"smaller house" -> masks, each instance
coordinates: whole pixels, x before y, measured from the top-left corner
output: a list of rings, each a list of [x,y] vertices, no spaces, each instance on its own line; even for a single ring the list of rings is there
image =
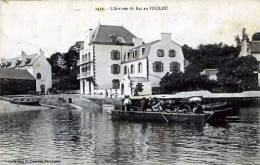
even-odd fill
[[[136,94],[136,89],[142,89],[137,93],[140,95],[145,95],[154,94],[158,92],[160,87],[160,82],[167,72],[184,72],[184,61],[185,61],[181,46],[175,42],[171,38],[171,33],[161,33],[161,39],[150,42],[144,44],[142,39],[138,38],[134,38],[134,47],[126,52],[123,56],[121,67],[122,73],[121,83],[120,87],[121,87],[120,95],[131,95]]]
[[[4,68],[0,68],[0,95],[11,95],[22,94],[26,94],[30,92],[35,92],[36,90],[36,80],[27,70],[23,69]]]
[[[36,91],[39,92],[47,92],[52,86],[52,71],[51,66],[44,55],[44,51],[40,50],[40,52],[38,53],[30,54],[26,54],[26,53],[22,51],[21,55],[19,57],[11,58],[8,59],[2,58],[0,62],[0,66],[1,68],[5,68],[12,69],[10,68],[17,69],[21,69],[26,70],[32,75],[33,75],[36,80]]]
[[[206,75],[207,76],[209,80],[217,80],[217,77],[218,69],[204,69],[200,74],[202,75]]]

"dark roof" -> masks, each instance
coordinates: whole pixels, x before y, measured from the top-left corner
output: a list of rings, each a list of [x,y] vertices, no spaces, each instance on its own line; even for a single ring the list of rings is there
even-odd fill
[[[101,25],[99,25],[94,31],[90,44],[95,43],[101,44],[124,45],[133,45],[133,38],[136,38],[136,36],[134,35],[129,31],[125,28],[121,26],[102,25]],[[119,42],[120,43],[113,42],[112,36],[116,36]]]
[[[251,51],[251,53],[260,53],[260,41],[253,42],[253,40],[249,45],[249,47]]]
[[[132,59],[124,61],[122,62],[124,63],[131,62],[146,58],[147,57],[148,57],[150,50],[151,46],[156,43],[160,41],[161,40],[157,40],[153,41],[137,46],[129,50],[129,52],[134,51],[136,48],[139,54],[142,52],[140,52],[140,48],[145,48],[144,54],[141,56],[139,56],[139,58]]]
[[[252,41],[260,41],[260,32],[258,32],[256,33],[252,36]]]
[[[26,70],[22,69],[18,69],[4,68],[0,68],[0,78],[13,79],[28,80],[35,80],[35,78]]]

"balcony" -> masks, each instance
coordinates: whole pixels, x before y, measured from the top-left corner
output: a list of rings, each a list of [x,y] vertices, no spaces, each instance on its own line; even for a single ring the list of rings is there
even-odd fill
[[[82,72],[81,74],[77,74],[77,79],[81,79],[86,78],[93,76],[92,72],[90,71],[86,71],[88,72]]]
[[[94,62],[91,60],[87,60],[81,61],[83,60],[77,60],[77,66],[78,66],[89,63]]]

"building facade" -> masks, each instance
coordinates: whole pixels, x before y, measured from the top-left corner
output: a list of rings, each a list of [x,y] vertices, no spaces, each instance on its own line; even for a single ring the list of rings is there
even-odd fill
[[[120,91],[122,95],[130,95],[137,94],[136,90],[140,85],[143,90],[138,92],[139,95],[145,95],[154,93],[158,93],[156,90],[160,87],[159,83],[164,75],[168,72],[184,72],[184,57],[181,46],[175,42],[171,40],[171,33],[161,33],[161,39],[157,40],[144,44],[142,40],[140,39],[136,42],[135,47],[131,49],[123,56],[123,60],[121,66],[122,71],[121,86]]]
[[[244,37],[242,40],[241,45],[241,50],[239,54],[239,57],[244,56],[252,55],[253,56],[256,58],[259,64],[259,69],[260,67],[260,32],[256,32],[258,33],[255,33],[252,37],[251,41],[247,41]],[[258,78],[258,87],[260,87],[260,68],[257,73],[256,73],[258,77],[257,80]]]
[[[80,50],[80,58],[77,64],[80,71],[77,77],[80,81],[80,88],[82,94],[117,94],[118,90],[120,86],[121,66],[121,60],[123,55],[130,49],[134,46],[133,39],[135,36],[125,28],[121,26],[117,26],[99,25],[95,30],[89,29],[89,35],[84,43],[84,49]]]
[[[7,59],[1,59],[1,68],[7,68],[24,69],[28,71],[36,80],[36,91],[39,92],[47,92],[52,86],[52,73],[51,66],[44,55],[44,53],[41,49],[39,53],[31,54],[29,55],[22,51],[21,56],[19,57]]]

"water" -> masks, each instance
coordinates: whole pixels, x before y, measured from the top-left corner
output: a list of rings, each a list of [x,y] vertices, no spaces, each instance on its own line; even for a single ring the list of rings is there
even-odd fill
[[[0,164],[13,164],[17,163],[22,164],[44,164],[49,161],[52,164],[103,164],[111,163],[124,164],[128,163],[131,164],[194,164],[260,164],[260,146],[259,142],[260,132],[259,128],[260,108],[256,106],[241,109],[240,114],[240,120],[230,123],[225,127],[215,127],[207,125],[189,125],[177,124],[155,123],[137,123],[113,121],[107,113],[92,109],[80,110],[47,110],[29,111],[10,113],[0,113]]]

